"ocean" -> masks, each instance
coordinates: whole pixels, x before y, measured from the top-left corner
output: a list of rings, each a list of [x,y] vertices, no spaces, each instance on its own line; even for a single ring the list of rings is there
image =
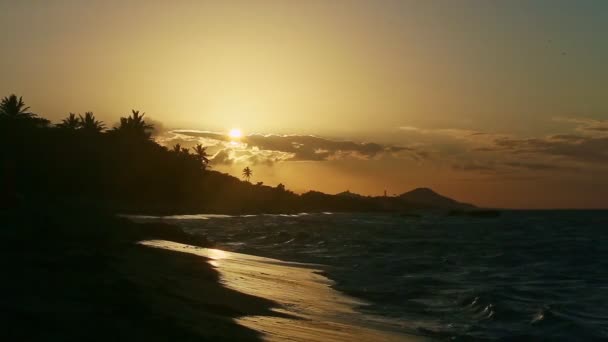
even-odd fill
[[[220,249],[296,262],[322,265],[323,274],[335,283],[334,288],[367,303],[358,308],[362,313],[380,317],[396,329],[441,340],[460,341],[579,341],[608,340],[608,211],[504,211],[499,217],[491,218],[452,216],[430,212],[419,215],[322,213],[315,214],[226,216],[220,215],[195,215],[147,218],[177,224],[192,234],[204,234]]]

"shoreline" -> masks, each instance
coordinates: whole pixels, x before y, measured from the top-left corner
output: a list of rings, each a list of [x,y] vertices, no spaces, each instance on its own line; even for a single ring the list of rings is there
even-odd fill
[[[0,212],[0,219],[5,225],[0,232],[0,265],[5,270],[6,280],[0,283],[0,292],[11,295],[1,305],[1,317],[8,327],[1,335],[9,340],[50,340],[73,341],[135,340],[164,341],[169,340],[192,341],[210,340],[217,341],[352,341],[415,341],[423,338],[405,335],[375,326],[374,322],[356,319],[364,316],[353,309],[362,302],[330,288],[331,281],[319,274],[313,265],[303,265],[250,255],[207,249],[211,246],[205,237],[188,234],[177,226],[164,223],[137,223],[108,213],[75,206],[37,208],[25,207]],[[152,239],[177,248],[155,248],[138,242]],[[205,255],[204,251],[215,251],[216,255]]]
[[[3,225],[0,231],[0,265],[5,273],[0,288],[6,296],[0,305],[0,318],[6,326],[0,334],[5,340],[34,341],[106,341],[110,340],[185,341],[261,341],[261,333],[236,323],[237,318],[248,315],[281,315],[270,310],[277,304],[267,299],[245,294],[228,288],[221,284],[218,271],[200,258],[186,253],[149,248],[135,244],[142,239],[161,238],[205,246],[210,244],[203,238],[190,236],[177,227],[164,224],[137,224],[107,213],[76,206],[66,207],[22,207],[0,212],[0,220]]]
[[[342,293],[332,288],[332,281],[319,274],[319,269],[310,264],[301,264],[251,255],[200,247],[160,240],[141,241],[139,244],[158,249],[187,253],[206,259],[219,273],[222,284],[228,288],[239,292],[270,300],[277,305],[270,310],[278,315],[253,314],[241,317],[236,320],[238,324],[262,333],[262,341],[354,341],[429,341],[426,337],[403,334],[357,311],[355,307],[366,304],[360,300]]]

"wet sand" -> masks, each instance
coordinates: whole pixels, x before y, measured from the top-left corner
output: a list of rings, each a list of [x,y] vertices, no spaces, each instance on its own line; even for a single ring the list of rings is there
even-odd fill
[[[238,318],[250,315],[285,316],[270,310],[278,304],[270,300],[239,292],[221,285],[219,272],[204,259],[197,255],[138,245],[137,241],[154,238],[166,239],[204,246],[208,245],[204,238],[194,238],[182,232],[179,228],[167,225],[139,225],[85,208],[70,211],[62,210],[24,208],[19,210],[0,212],[0,267],[2,271],[0,311],[0,341],[252,341],[261,341],[261,333],[236,322]]]
[[[209,263],[218,271],[222,285],[239,293],[266,299],[276,304],[269,311],[245,315],[236,319],[237,323],[262,334],[261,339],[268,341],[421,341],[426,339],[421,337],[403,334],[381,320],[356,312],[355,308],[363,303],[356,299],[342,294],[332,289],[330,281],[317,273],[314,265],[301,264],[284,262],[279,260],[188,245],[160,240],[141,241],[142,245],[170,251],[193,254],[201,257],[200,261]],[[216,301],[216,305],[224,305],[234,302],[234,298],[218,297],[212,294],[204,296],[203,301]],[[254,311],[255,303],[249,303],[248,312]],[[195,295],[185,290],[184,295]],[[240,301],[237,306],[244,305]]]
[[[177,227],[163,224],[137,224],[105,214],[84,209],[67,211],[48,209],[35,211],[25,208],[0,214],[3,227],[0,231],[0,264],[3,274],[0,291],[4,296],[0,304],[0,319],[5,326],[0,332],[0,340],[15,341],[267,341],[414,341],[420,338],[400,334],[389,326],[356,312],[354,308],[362,303],[331,289],[329,280],[316,273],[314,266],[288,263],[277,260],[204,248],[209,245],[205,239],[186,234]]]

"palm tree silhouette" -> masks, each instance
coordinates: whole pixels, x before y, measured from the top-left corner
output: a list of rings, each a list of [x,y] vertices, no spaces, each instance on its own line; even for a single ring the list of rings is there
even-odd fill
[[[154,127],[153,125],[147,124],[143,118],[145,115],[145,113],[141,113],[137,110],[132,110],[132,114],[129,116],[120,118],[120,123],[119,127],[113,129],[114,130],[136,138],[140,138],[149,139],[151,135],[151,131]]]
[[[179,143],[175,145],[174,145],[171,150],[172,152],[178,154],[176,155],[190,156],[189,149],[185,147],[182,147]]]
[[[209,158],[208,160],[209,155],[206,151],[208,147],[204,147],[200,144],[197,144],[196,146],[192,148],[194,150],[196,159],[198,160],[204,170],[208,165],[209,163]]]
[[[0,104],[0,115],[15,119],[20,118],[30,118],[36,115],[28,111],[30,107],[26,107],[21,97],[17,98],[18,97],[14,94],[3,98]]]
[[[29,107],[27,107],[21,97],[17,97],[14,93],[9,96],[3,98],[0,102],[0,119],[19,120],[28,120],[24,122],[38,126],[44,126],[48,125],[49,121],[43,118],[40,118],[35,114],[29,111]]]
[[[252,175],[253,175],[253,171],[247,166],[244,170],[243,168],[243,172],[242,174],[245,179],[249,182]]]
[[[81,128],[81,121],[75,116],[77,115],[73,113],[69,113],[69,116],[62,120],[62,122],[56,125],[59,128],[71,130],[76,130],[80,128]]]
[[[100,133],[105,128],[105,124],[102,122],[97,120],[94,115],[93,112],[86,112],[84,117],[80,114],[79,117],[80,125],[83,130],[84,131],[94,133]]]

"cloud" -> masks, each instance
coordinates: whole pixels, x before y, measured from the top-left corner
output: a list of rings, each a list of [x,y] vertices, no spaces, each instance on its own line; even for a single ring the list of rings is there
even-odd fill
[[[493,149],[494,141],[500,138],[510,136],[505,134],[485,132],[477,130],[454,128],[449,128],[427,129],[410,126],[402,126],[397,128],[404,133],[404,137],[414,141],[423,146],[428,148],[428,145],[435,146],[435,149],[442,149],[453,150],[458,149],[458,146],[465,147],[469,150],[481,149]]]
[[[367,142],[363,143],[348,141],[343,141],[333,140],[311,135],[270,135],[252,134],[241,140],[251,146],[254,146],[262,150],[270,150],[286,152],[293,154],[292,161],[318,161],[340,159],[351,157],[362,159],[368,159],[373,158],[383,153],[394,153],[409,150],[407,147],[390,146]]]
[[[219,139],[209,133],[208,135],[204,132],[180,130],[166,130],[164,133],[154,137],[155,141],[160,144],[167,147],[171,147],[179,143],[182,147],[189,148],[193,147],[198,144],[202,144],[204,146],[212,148],[214,154],[217,150],[212,147],[221,147],[222,143]],[[220,136],[222,135],[218,134],[216,135]]]
[[[199,143],[211,147],[209,151],[216,154],[211,158],[213,163],[220,164],[229,164],[241,162],[256,164],[271,164],[283,161],[322,161],[348,159],[358,159],[367,160],[377,158],[383,155],[398,155],[403,152],[407,152],[413,160],[427,157],[425,152],[413,148],[393,145],[387,145],[370,142],[358,142],[346,140],[336,140],[310,135],[251,134],[243,137],[238,140],[233,140],[226,134],[208,131],[182,130],[173,130],[165,137],[157,138],[158,142],[166,146],[170,146],[178,143],[186,147],[193,146]]]
[[[235,161],[231,158],[230,153],[230,151],[226,149],[224,149],[217,151],[210,159],[211,163],[214,164],[220,164],[229,165],[233,163]]]
[[[575,124],[575,130],[580,133],[585,135],[600,136],[604,136],[608,135],[608,120],[599,120],[587,118],[567,118],[559,117],[554,119],[554,121],[570,123]]]
[[[405,132],[415,133],[429,135],[440,135],[449,136],[457,138],[460,138],[477,135],[482,135],[486,133],[480,131],[463,129],[453,128],[448,128],[430,129],[422,128],[411,126],[399,126],[398,129]]]
[[[534,154],[548,156],[552,156],[573,161],[591,163],[608,163],[608,137],[576,136],[552,136],[545,138],[531,138],[527,139],[509,138],[502,138],[495,141],[497,148],[514,153],[523,154]]]
[[[553,120],[574,124],[571,130],[552,135],[532,137],[519,137],[514,135],[462,129],[424,129],[408,126],[398,128],[409,138],[425,142],[424,149],[431,152],[430,160],[439,164],[448,165],[456,171],[498,176],[521,174],[529,175],[550,172],[569,172],[588,168],[603,169],[608,167],[608,121],[580,118],[561,118]]]
[[[544,171],[565,170],[572,170],[575,168],[554,163],[553,164],[549,163],[528,162],[524,161],[510,161],[503,164],[507,166],[516,168],[520,168],[537,171]]]
[[[476,161],[469,161],[467,162],[456,162],[452,164],[452,169],[459,171],[473,171],[483,173],[494,173],[498,171],[495,163],[491,162],[487,163]]]
[[[603,134],[608,128],[608,121],[579,118],[557,119],[572,124],[571,130],[540,137],[521,137],[507,134],[455,128],[427,129],[410,126],[400,127],[402,145],[332,139],[313,135],[252,134],[236,140],[223,133],[209,131],[187,130],[172,130],[156,138],[162,145],[171,146],[177,143],[188,148],[199,143],[207,147],[213,164],[224,165],[239,163],[271,165],[278,162],[318,162],[349,159],[372,160],[396,158],[433,164],[439,167],[447,166],[456,171],[492,175],[520,174],[525,175],[548,172],[565,172],[580,169],[585,165],[608,167],[608,134]]]
[[[207,138],[212,140],[225,141],[230,141],[230,137],[226,134],[208,131],[188,130],[173,130],[170,132],[177,134],[193,137],[198,137]]]

